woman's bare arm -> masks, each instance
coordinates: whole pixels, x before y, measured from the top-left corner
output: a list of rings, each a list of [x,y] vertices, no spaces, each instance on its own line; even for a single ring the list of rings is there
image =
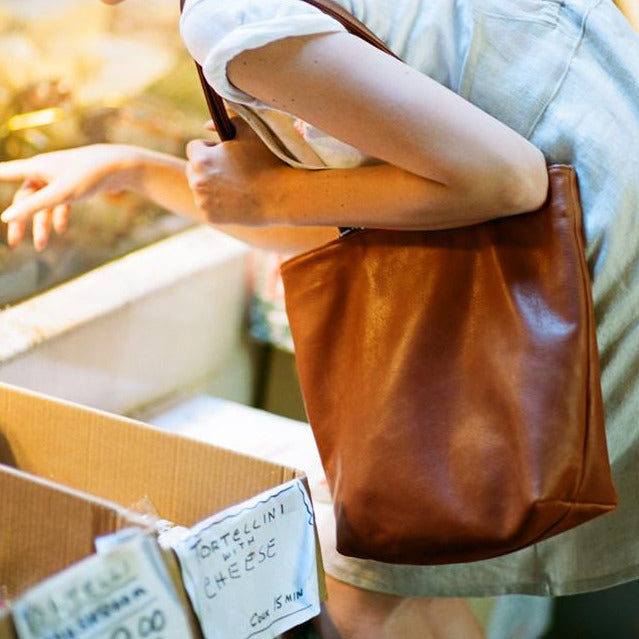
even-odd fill
[[[237,202],[237,209],[233,217],[236,223],[215,224],[202,216],[201,212],[196,209],[192,191],[186,179],[186,160],[144,149],[138,149],[139,156],[137,177],[130,181],[129,188],[138,192],[165,209],[199,222],[210,222],[218,230],[258,248],[272,250],[288,254],[294,254],[313,248],[336,238],[338,234],[336,228],[311,226],[299,227],[274,225],[263,227],[251,226],[243,224],[242,202]]]
[[[31,158],[0,163],[0,182],[22,182],[12,205],[2,213],[2,221],[8,223],[7,239],[10,246],[16,246],[22,242],[28,229],[27,220],[33,219],[32,230],[35,248],[41,250],[48,244],[52,223],[58,232],[62,232],[66,227],[70,206],[100,192],[130,190],[141,194],[165,209],[200,222],[209,221],[197,210],[187,181],[185,160],[154,151],[126,145],[94,145],[38,155]],[[216,227],[221,231],[255,246],[290,253],[296,253],[319,245],[336,237],[337,229],[306,227],[302,228],[270,226],[266,228],[242,225],[242,203],[238,200],[234,218],[239,224],[226,224]]]
[[[259,49],[244,51],[230,62],[227,69],[229,80],[240,89],[274,107],[292,113],[332,135],[394,166],[425,179],[419,195],[424,197],[419,211],[383,211],[378,224],[409,228],[440,226],[447,215],[457,224],[465,218],[470,222],[489,216],[505,215],[537,208],[545,199],[547,187],[545,163],[541,152],[515,132],[434,81],[349,34],[332,33],[279,40]],[[313,191],[318,209],[314,214],[308,201],[305,222],[334,223],[337,211],[329,211],[321,196],[323,184]],[[372,181],[393,177],[393,171],[370,167],[370,171],[358,171],[362,179]],[[358,177],[337,177],[338,189],[346,179],[355,190]],[[333,177],[316,175],[309,182],[329,183]],[[407,177],[399,182],[405,190],[415,184]]]
[[[89,147],[1,165],[0,180],[26,180],[31,185],[2,217],[11,223],[12,244],[21,241],[27,219],[34,216],[39,246],[46,242],[52,209],[70,204],[102,189],[130,188],[183,215],[222,226],[229,233],[254,244],[290,251],[302,250],[335,236],[334,226],[345,225],[413,229],[457,226],[538,208],[546,197],[547,177],[543,155],[525,139],[437,83],[349,35],[337,34],[280,40],[260,49],[243,52],[229,65],[229,78],[241,89],[278,108],[285,109],[382,160],[382,164],[343,170],[305,171],[289,168],[274,157],[249,128],[240,124],[238,139],[212,147],[200,140],[189,143],[188,188],[182,160],[124,147]],[[357,65],[345,65],[343,60],[358,60]]]

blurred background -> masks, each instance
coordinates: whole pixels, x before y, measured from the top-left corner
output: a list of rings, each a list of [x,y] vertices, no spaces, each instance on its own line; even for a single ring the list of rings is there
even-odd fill
[[[182,156],[186,140],[203,135],[202,123],[208,119],[192,62],[179,41],[177,0],[131,0],[118,7],[108,7],[95,0],[0,0],[0,160],[26,157],[40,152],[99,142],[118,142],[138,144]],[[19,249],[10,251],[0,237],[0,306],[16,302],[187,226],[185,221],[160,211],[129,194],[100,198],[75,208],[68,233],[54,239],[49,249],[37,255],[26,241]],[[0,208],[5,209],[16,187],[10,185],[0,185]]]

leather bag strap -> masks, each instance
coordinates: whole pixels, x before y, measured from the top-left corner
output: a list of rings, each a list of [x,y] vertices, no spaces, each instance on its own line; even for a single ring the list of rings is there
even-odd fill
[[[398,57],[390,50],[384,42],[380,39],[362,23],[353,16],[334,0],[303,0],[336,20],[344,26],[348,32],[359,37],[373,46],[396,58]],[[224,141],[234,138],[235,134],[235,128],[228,114],[222,98],[214,90],[205,79],[203,71],[200,65],[196,63],[197,70],[209,110],[220,139]],[[180,11],[184,8],[185,0],[180,0]]]

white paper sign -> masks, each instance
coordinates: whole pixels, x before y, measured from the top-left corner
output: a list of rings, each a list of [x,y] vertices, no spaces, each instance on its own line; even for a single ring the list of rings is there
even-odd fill
[[[157,543],[152,537],[138,533],[131,539],[112,548],[107,552],[89,557],[26,592],[11,605],[19,639],[147,639],[192,638],[187,620],[160,554]]]
[[[319,602],[314,521],[311,501],[301,480],[294,480],[218,514],[194,526],[187,537],[173,545],[181,565],[184,583],[206,639],[241,639],[273,637],[319,614]]]

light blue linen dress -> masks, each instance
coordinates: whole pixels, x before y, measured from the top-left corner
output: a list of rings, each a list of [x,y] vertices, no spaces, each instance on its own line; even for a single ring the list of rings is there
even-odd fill
[[[335,577],[367,589],[412,596],[481,596],[514,593],[546,595],[563,595],[602,588],[639,577],[639,38],[610,0],[338,0],[368,26],[410,65],[429,75],[524,135],[543,151],[549,163],[574,164],[579,180],[587,241],[587,258],[593,282],[609,452],[621,504],[616,512],[524,550],[495,559],[467,564],[431,567],[397,566],[339,556],[333,547],[331,505],[320,500],[316,505],[327,571]],[[238,52],[289,35],[341,30],[340,26],[298,0],[235,0],[224,5],[216,0],[191,0],[181,24],[186,45],[204,66],[208,81],[223,95],[268,123],[268,110],[227,83],[225,65]],[[316,167],[290,155],[285,159],[294,166]]]

